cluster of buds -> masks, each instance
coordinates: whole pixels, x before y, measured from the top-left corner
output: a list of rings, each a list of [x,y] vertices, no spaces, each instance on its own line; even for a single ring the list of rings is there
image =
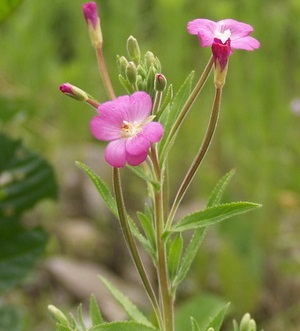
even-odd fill
[[[121,83],[128,92],[128,93],[132,93],[136,91],[144,91],[152,96],[156,92],[161,92],[165,90],[167,83],[165,76],[161,72],[161,65],[159,59],[151,52],[148,50],[142,58],[140,48],[137,41],[134,37],[130,36],[127,41],[127,47],[128,59],[124,56],[118,56],[117,61],[119,73],[119,79]]]

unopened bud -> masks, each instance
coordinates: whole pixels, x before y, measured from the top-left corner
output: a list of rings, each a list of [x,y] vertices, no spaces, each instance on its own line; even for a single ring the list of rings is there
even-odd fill
[[[126,76],[128,80],[131,84],[136,84],[137,76],[137,70],[136,66],[134,62],[130,61],[127,66],[126,71]]]
[[[251,319],[248,324],[248,331],[256,331],[257,329],[257,328],[255,320]]]
[[[94,48],[101,48],[103,43],[102,31],[101,30],[100,23],[100,19],[98,15],[98,11],[96,2],[88,2],[82,5],[82,7],[83,13],[88,26],[88,30],[91,41],[92,44]]]
[[[123,56],[118,56],[117,59],[117,63],[120,75],[124,77],[126,77],[126,71],[128,64],[128,60]]]
[[[149,51],[147,51],[145,55],[145,61],[146,67],[148,70],[151,66],[155,66],[156,64],[156,59],[153,53]]]
[[[72,85],[68,83],[64,83],[59,86],[60,91],[66,95],[71,97],[79,101],[87,101],[89,98],[88,94],[84,91],[75,86]]]
[[[159,73],[157,75],[156,73],[154,84],[154,89],[159,92],[163,92],[165,89],[167,85],[167,80],[163,74]]]
[[[140,50],[137,40],[132,36],[130,36],[127,40],[127,51],[130,58],[137,66],[140,62],[141,53]]]
[[[65,316],[63,312],[54,306],[53,305],[49,305],[48,308],[48,310],[51,315],[55,321],[65,326],[68,326],[69,324],[67,317]]]
[[[240,325],[240,331],[248,331],[249,329],[249,323],[251,319],[251,317],[249,313],[246,313],[242,318]]]
[[[146,81],[147,83],[147,91],[151,93],[152,90],[153,92],[155,81],[155,77],[157,73],[156,68],[152,65],[149,69],[147,75]]]

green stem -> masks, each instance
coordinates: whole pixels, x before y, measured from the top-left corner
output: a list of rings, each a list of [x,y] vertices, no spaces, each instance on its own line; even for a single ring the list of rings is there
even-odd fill
[[[186,102],[183,107],[171,130],[166,142],[163,148],[161,155],[161,161],[163,162],[165,159],[170,146],[171,141],[178,131],[183,121],[202,89],[212,69],[214,62],[213,56],[212,55],[204,70],[198,81]]]
[[[101,76],[108,95],[111,98],[109,99],[114,99],[116,98],[114,90],[112,86],[109,74],[107,68],[104,58],[103,54],[102,49],[101,47],[97,47],[96,50],[97,57],[100,71]]]
[[[162,237],[164,229],[164,212],[163,189],[163,181],[161,169],[160,169],[157,156],[157,151],[155,147],[151,147],[151,159],[152,159],[156,176],[156,180],[161,183],[160,189],[155,192],[155,220],[156,236],[157,258],[157,271],[161,304],[163,312],[164,322],[164,331],[174,331],[174,302],[172,294],[170,293],[170,289],[168,271],[167,261],[166,254],[166,244]]]
[[[163,324],[159,306],[157,299],[144,267],[143,263],[140,256],[132,233],[130,227],[125,206],[122,190],[121,184],[120,173],[118,168],[113,168],[113,184],[118,211],[121,227],[125,240],[127,244],[133,260],[141,279],[147,294],[149,298],[155,312],[157,318],[158,324],[161,328]]]
[[[162,98],[163,93],[159,91],[158,90],[155,94],[154,102],[153,105],[152,114],[155,115],[158,113]]]
[[[173,220],[176,212],[182,199],[188,188],[207,152],[213,137],[217,124],[219,115],[221,99],[222,92],[222,88],[215,88],[215,96],[211,114],[209,122],[205,136],[203,141],[198,152],[189,169],[177,193],[172,206],[170,212],[166,225],[166,230],[170,229]]]

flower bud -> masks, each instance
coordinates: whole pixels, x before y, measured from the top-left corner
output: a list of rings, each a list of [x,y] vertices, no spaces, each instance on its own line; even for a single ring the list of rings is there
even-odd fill
[[[126,71],[126,76],[128,80],[131,84],[136,84],[137,76],[137,70],[136,66],[134,62],[130,61],[127,66]]]
[[[147,75],[147,73],[142,65],[138,65],[137,67],[137,71],[138,75],[139,75],[143,78],[145,79]]]
[[[117,59],[117,63],[119,71],[120,74],[124,77],[126,77],[126,72],[128,64],[128,60],[123,56],[118,56]]]
[[[55,321],[65,326],[68,326],[69,324],[67,317],[65,316],[63,312],[54,306],[53,305],[49,305],[48,307],[48,311]]]
[[[102,31],[101,30],[100,23],[100,19],[98,15],[98,11],[96,2],[88,2],[82,5],[82,7],[83,13],[88,26],[88,30],[91,41],[92,44],[94,48],[101,48],[103,43]]]
[[[151,66],[155,66],[156,65],[156,61],[155,57],[153,53],[149,51],[147,51],[145,55],[145,61],[146,67],[148,70]]]
[[[242,318],[240,325],[240,331],[249,331],[249,323],[251,319],[251,317],[249,313],[246,313]]]
[[[137,66],[140,62],[141,54],[139,46],[137,40],[132,36],[130,36],[127,40],[127,51],[130,58]]]
[[[167,80],[163,74],[159,73],[157,74],[156,74],[154,82],[154,89],[159,92],[163,92],[165,89],[167,85]]]
[[[152,64],[148,71],[146,79],[147,86],[147,90],[150,94],[153,91],[154,87],[154,85],[155,77],[157,73],[155,66],[154,68],[154,64],[153,66]]]
[[[66,95],[71,97],[79,101],[87,101],[89,98],[88,94],[84,91],[75,86],[72,85],[68,83],[64,83],[59,86],[60,91]]]
[[[220,40],[216,38],[215,38],[213,43],[212,46],[212,51],[214,59],[215,69],[214,81],[215,85],[217,88],[221,88],[225,83],[226,78],[227,74],[228,64],[229,57],[232,52],[230,45],[230,39],[229,39],[224,43]]]

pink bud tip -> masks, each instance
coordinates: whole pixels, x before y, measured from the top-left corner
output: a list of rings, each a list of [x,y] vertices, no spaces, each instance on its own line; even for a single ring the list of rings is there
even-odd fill
[[[90,22],[91,22],[95,30],[97,25],[98,19],[98,11],[96,2],[87,2],[82,5],[82,8],[85,19],[87,23]]]
[[[65,94],[69,94],[73,95],[74,94],[72,90],[72,86],[68,83],[63,83],[65,84],[61,84],[59,87],[60,91]]]

